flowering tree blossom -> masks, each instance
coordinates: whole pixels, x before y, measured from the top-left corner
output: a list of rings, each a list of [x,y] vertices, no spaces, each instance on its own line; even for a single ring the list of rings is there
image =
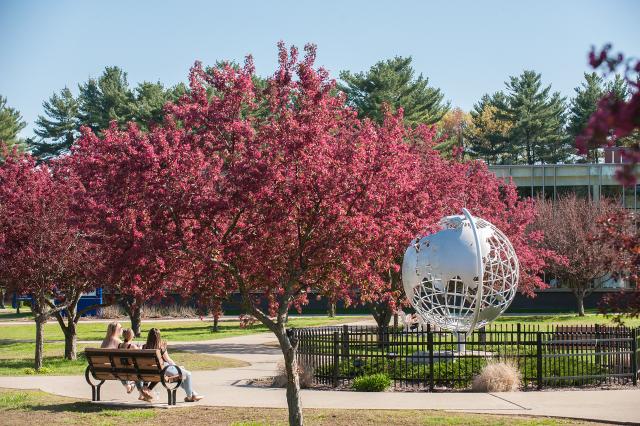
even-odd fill
[[[0,277],[12,291],[32,297],[32,308],[36,325],[35,369],[42,368],[43,326],[51,316],[56,317],[65,335],[65,359],[76,359],[76,325],[81,315],[86,311],[98,307],[94,305],[78,311],[78,302],[82,293],[95,289],[96,277],[95,273],[100,267],[101,258],[99,250],[90,240],[89,236],[81,232],[70,213],[70,204],[78,185],[73,180],[59,176],[45,165],[37,166],[30,156],[8,155],[0,168]]]
[[[140,131],[135,124],[131,124],[126,131],[120,131],[115,124],[105,132],[101,140],[87,128],[82,128],[82,136],[73,150],[73,154],[60,160],[60,167],[69,175],[75,176],[82,186],[82,191],[78,192],[74,200],[73,210],[83,218],[83,229],[94,234],[96,243],[100,245],[104,253],[102,280],[106,283],[130,316],[134,332],[140,336],[141,308],[145,301],[163,296],[170,290],[179,291],[183,279],[181,266],[174,254],[172,243],[176,242],[172,226],[174,205],[167,202],[173,199],[166,194],[182,193],[182,188],[171,186],[175,181],[171,174],[181,172],[170,166],[180,154],[170,145],[171,129],[164,133],[158,130],[149,134]],[[181,175],[188,180],[188,175]]]

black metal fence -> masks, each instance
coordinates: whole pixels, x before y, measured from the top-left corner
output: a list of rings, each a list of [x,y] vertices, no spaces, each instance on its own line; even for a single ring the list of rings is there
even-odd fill
[[[395,386],[429,390],[467,388],[485,365],[493,360],[510,362],[518,368],[525,388],[630,384],[637,385],[639,373],[638,366],[640,328],[570,325],[558,325],[543,327],[519,324],[496,324],[466,335],[437,330],[431,330],[429,326],[412,330],[358,326],[310,328],[291,330],[298,341],[298,361],[313,368],[316,382],[334,387],[347,384],[356,376],[383,372],[388,375]]]

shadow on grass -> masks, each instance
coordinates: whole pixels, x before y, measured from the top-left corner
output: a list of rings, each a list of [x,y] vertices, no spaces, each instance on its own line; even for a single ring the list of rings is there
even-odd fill
[[[70,402],[68,403],[43,403],[39,405],[34,405],[29,407],[29,411],[40,411],[54,413],[59,413],[63,412],[68,413],[94,413],[111,412],[116,411],[125,413],[129,412],[133,412],[141,410],[153,410],[152,407],[147,408],[120,406],[110,406],[94,404],[87,402]]]

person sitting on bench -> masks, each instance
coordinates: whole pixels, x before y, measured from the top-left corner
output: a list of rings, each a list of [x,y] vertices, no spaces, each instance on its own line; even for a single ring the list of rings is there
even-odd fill
[[[121,324],[117,322],[113,322],[108,325],[106,336],[101,345],[101,348],[108,349],[124,348],[129,350],[129,346],[122,347],[123,343],[120,339],[120,337],[123,333]],[[121,380],[121,382],[125,387],[128,394],[132,393],[134,388],[137,388],[139,392],[139,400],[143,400],[149,402],[152,400],[151,394],[144,389],[144,382],[140,381],[133,382],[125,380]],[[127,332],[131,332],[133,336],[133,331],[127,328]],[[136,349],[138,349],[136,345],[133,345]],[[131,341],[132,337],[127,340]]]
[[[159,349],[160,351],[162,360],[171,367],[166,369],[166,374],[170,376],[178,376],[179,372],[174,361],[170,357],[167,351],[166,342],[162,341],[159,329],[153,328],[149,331],[146,344],[143,347],[143,349]],[[184,368],[180,366],[182,381],[180,385],[186,393],[185,402],[195,402],[200,400],[204,397],[196,393],[192,388],[192,374]],[[157,384],[157,382],[148,384],[144,389],[151,391]]]

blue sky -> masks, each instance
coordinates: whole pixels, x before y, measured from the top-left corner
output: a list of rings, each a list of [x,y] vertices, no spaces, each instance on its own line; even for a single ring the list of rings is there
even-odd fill
[[[209,65],[220,59],[242,60],[248,52],[254,55],[258,73],[265,75],[273,73],[276,62],[276,42],[280,40],[300,46],[312,41],[318,45],[318,64],[325,66],[335,75],[342,69],[357,71],[369,68],[376,61],[398,55],[412,55],[416,70],[430,78],[431,84],[441,88],[452,105],[468,110],[483,94],[501,89],[506,78],[529,68],[542,73],[544,82],[565,95],[571,95],[587,69],[586,56],[591,46],[612,42],[615,48],[634,56],[640,56],[640,0],[563,1],[373,1],[202,1],[60,1],[0,0],[0,93],[8,98],[8,103],[20,110],[29,125],[23,132],[23,136],[32,136],[32,123],[42,111],[41,103],[56,91],[68,85],[76,94],[77,84],[101,73],[106,65],[119,65],[127,71],[130,83],[159,80],[169,85],[186,80],[189,67],[198,59]]]

